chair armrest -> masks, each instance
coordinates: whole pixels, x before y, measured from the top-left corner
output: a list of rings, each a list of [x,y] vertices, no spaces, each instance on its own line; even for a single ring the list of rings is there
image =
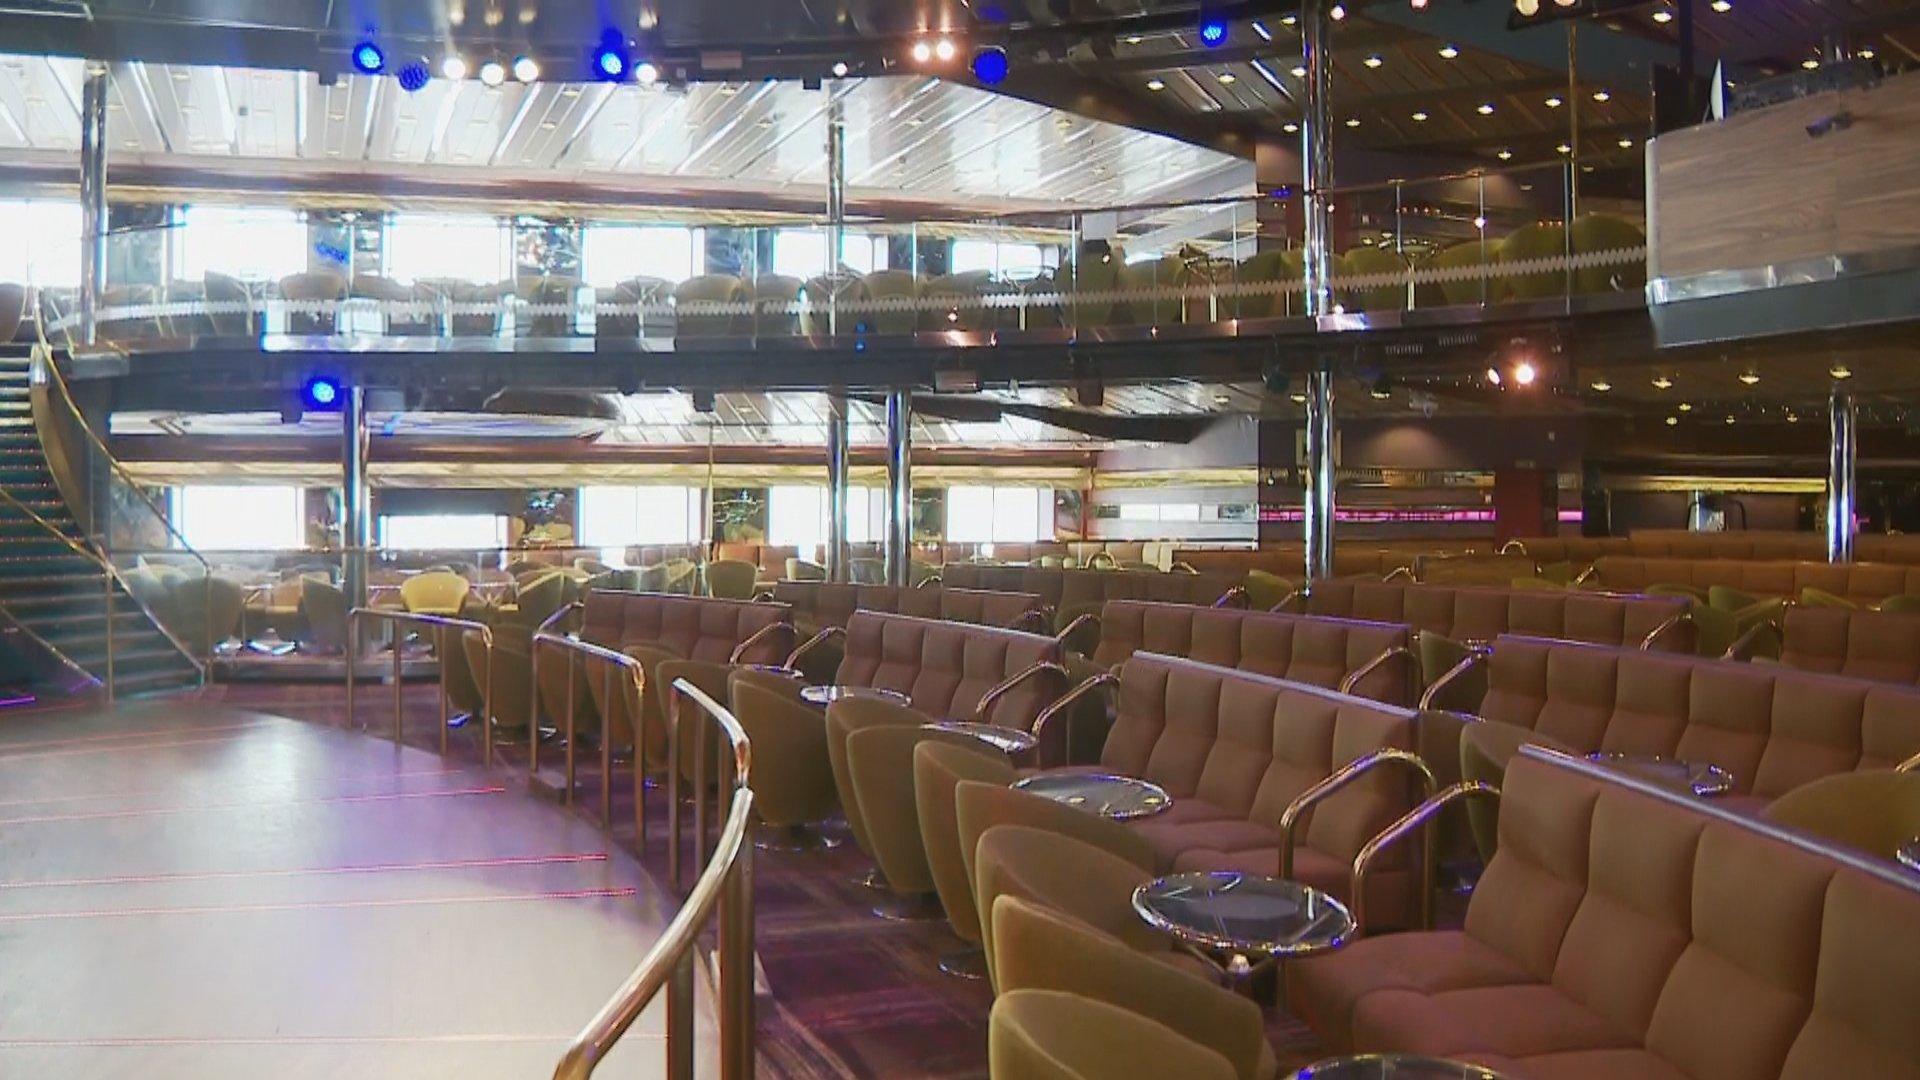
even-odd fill
[[[1754,650],[1761,632],[1771,630],[1784,639],[1784,629],[1779,620],[1772,618],[1766,618],[1755,623],[1733,641],[1722,655],[1722,659],[1741,661],[1753,660]]]
[[[823,628],[792,651],[784,662],[784,666],[790,669],[798,669],[800,661],[808,654],[828,641],[837,637],[843,639],[848,635],[843,627],[829,626]]]
[[[1030,609],[1023,612],[1008,624],[1007,629],[1039,634],[1046,636],[1051,626],[1052,616],[1046,609]]]
[[[738,664],[756,646],[767,640],[771,640],[775,635],[785,633],[790,641],[795,634],[792,624],[785,622],[778,622],[764,626],[739,643],[729,655],[728,664]]]
[[[1168,573],[1179,573],[1198,576],[1199,572],[1193,565],[1185,561],[1176,561],[1170,564]]]
[[[1212,604],[1212,608],[1232,608],[1245,609],[1250,607],[1250,598],[1246,589],[1240,585],[1233,585],[1226,590]]]
[[[1086,679],[1041,711],[1034,721],[1031,731],[1040,746],[1045,746],[1044,733],[1056,716],[1066,715],[1071,725],[1071,712],[1083,698],[1097,691],[1105,690],[1117,695],[1119,684],[1118,676],[1108,672],[1102,672]],[[1071,749],[1071,732],[1070,726],[1063,741]]]
[[[1497,555],[1519,554],[1524,555],[1528,554],[1526,546],[1522,540],[1515,538],[1507,541],[1496,550]]]
[[[1381,577],[1381,582],[1390,583],[1403,578],[1410,582],[1417,582],[1417,578],[1412,569],[1406,566],[1398,566]]]
[[[981,723],[991,723],[991,713],[1001,698],[1023,684],[1043,674],[1057,674],[1064,682],[1070,678],[1063,666],[1047,661],[1041,661],[1008,678],[986,691],[976,705],[974,719]]]
[[[1693,625],[1693,615],[1691,609],[1687,608],[1669,617],[1643,637],[1638,647],[1642,651],[1652,651],[1656,643],[1664,636],[1681,625]]]
[[[1410,686],[1413,681],[1411,672],[1417,669],[1417,658],[1410,648],[1402,645],[1389,646],[1341,679],[1338,689],[1343,693],[1352,694],[1360,682],[1382,666],[1396,659],[1403,659],[1408,663],[1409,677],[1407,681]]]
[[[1500,789],[1484,782],[1461,781],[1430,797],[1368,841],[1355,857],[1352,873],[1352,896],[1356,938],[1366,932],[1366,883],[1374,861],[1381,852],[1430,820],[1452,802],[1474,798],[1488,798],[1498,801]],[[1429,929],[1431,884],[1428,880],[1421,905],[1422,917],[1421,929]],[[1428,856],[1425,861],[1430,875],[1432,839],[1430,831],[1427,838]]]
[[[1055,639],[1068,648],[1086,626],[1091,626],[1095,628],[1094,639],[1097,643],[1101,626],[1101,621],[1098,615],[1088,612],[1075,617],[1069,624],[1055,635]],[[1090,656],[1092,649],[1075,649]]]
[[[1300,613],[1296,606],[1303,609],[1307,593],[1300,589],[1294,589],[1285,595],[1276,603],[1268,609],[1270,613]]]
[[[1583,586],[1597,575],[1597,563],[1590,564],[1573,579],[1572,584],[1576,587]]]
[[[1433,709],[1433,703],[1444,689],[1480,664],[1486,662],[1491,651],[1488,646],[1471,647],[1469,654],[1428,686],[1419,699],[1418,706],[1421,710]]]
[[[1431,797],[1437,785],[1432,771],[1417,754],[1404,750],[1389,748],[1370,752],[1352,760],[1296,796],[1283,811],[1279,819],[1278,877],[1285,879],[1292,878],[1294,841],[1293,834],[1301,816],[1315,805],[1379,767],[1392,764],[1411,769],[1421,781],[1423,799]],[[1422,904],[1423,912],[1429,900],[1423,897]]]

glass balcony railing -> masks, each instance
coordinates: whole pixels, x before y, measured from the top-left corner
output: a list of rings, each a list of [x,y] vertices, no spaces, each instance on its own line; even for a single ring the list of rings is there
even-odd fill
[[[196,241],[168,226],[117,231],[109,237],[107,286],[97,315],[96,341],[109,347],[143,348],[189,338],[276,339],[275,347],[298,348],[317,339],[438,339],[398,348],[648,350],[805,344],[859,349],[872,340],[936,334],[955,345],[986,344],[1012,336],[1120,336],[1191,326],[1193,334],[1263,332],[1259,323],[1305,316],[1300,198],[1285,190],[1262,196],[953,222],[848,221],[842,230],[841,259],[829,259],[835,230],[819,221],[731,224],[711,218],[687,226],[694,253],[651,275],[641,251],[612,260],[606,236],[588,246],[580,222],[511,222],[513,275],[492,267],[470,280],[382,273],[380,218],[344,224],[309,213],[309,232],[329,237],[307,254],[307,267],[274,279],[206,268],[197,278],[169,272],[167,253]],[[1323,330],[1395,324],[1410,312],[1641,292],[1646,279],[1643,210],[1631,200],[1575,199],[1573,165],[1549,164],[1341,189],[1332,193],[1334,321]],[[43,289],[39,304],[51,338],[78,340],[83,326],[74,289]],[[608,275],[606,261],[635,272]]]

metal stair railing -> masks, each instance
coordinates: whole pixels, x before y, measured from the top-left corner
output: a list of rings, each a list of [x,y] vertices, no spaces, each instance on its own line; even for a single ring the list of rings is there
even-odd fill
[[[29,371],[29,386],[45,383],[64,406],[69,417],[114,476],[127,486],[160,524],[179,549],[200,564],[202,576],[204,651],[197,654],[189,649],[182,649],[201,671],[204,682],[205,670],[200,658],[212,658],[214,651],[212,565],[176,528],[170,517],[113,454],[101,436],[88,422],[73,397],[71,389],[53,356],[53,348],[45,335],[46,315],[37,293],[35,299],[37,341],[32,350],[32,361]],[[111,524],[109,519],[105,528],[83,530],[100,552],[102,558],[111,561]],[[91,510],[97,525],[110,511],[95,498]],[[179,645],[178,637],[168,631],[168,638]]]

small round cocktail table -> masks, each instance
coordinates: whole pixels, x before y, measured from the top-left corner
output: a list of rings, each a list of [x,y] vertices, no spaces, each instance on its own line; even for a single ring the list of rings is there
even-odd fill
[[[1244,983],[1254,972],[1274,961],[1302,958],[1341,947],[1353,936],[1357,924],[1345,905],[1324,892],[1298,882],[1230,871],[1182,873],[1164,877],[1136,888],[1131,905],[1144,922],[1168,934],[1187,949],[1217,965],[1236,984]]]
[[[1706,762],[1693,762],[1650,755],[1628,754],[1610,751],[1600,751],[1588,755],[1588,760],[1613,767],[1639,778],[1684,794],[1705,797],[1722,795],[1732,790],[1735,781],[1731,773],[1717,765]]]
[[[1012,786],[1100,816],[1116,820],[1131,820],[1165,812],[1173,803],[1172,797],[1157,784],[1131,777],[1094,773],[1061,773],[1031,776],[1015,782]]]
[[[883,700],[902,705],[911,704],[909,696],[898,691],[877,687],[830,685],[810,685],[801,690],[802,699],[811,704],[824,707],[844,698],[861,698]]]
[[[1293,1074],[1294,1080],[1502,1080],[1501,1074],[1481,1066],[1423,1055],[1390,1053],[1351,1055],[1327,1059],[1302,1068]]]
[[[925,729],[966,736],[998,749],[1010,757],[1030,751],[1037,745],[1038,739],[1027,731],[992,724],[955,720],[944,720],[923,725]]]

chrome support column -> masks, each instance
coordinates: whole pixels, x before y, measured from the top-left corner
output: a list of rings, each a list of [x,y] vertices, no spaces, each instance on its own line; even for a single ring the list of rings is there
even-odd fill
[[[1300,16],[1305,74],[1301,128],[1305,241],[1303,254],[1306,315],[1316,319],[1332,314],[1330,211],[1332,118],[1331,111],[1331,0],[1304,0]],[[1306,579],[1309,583],[1334,576],[1334,402],[1332,361],[1324,358],[1308,377],[1306,431],[1306,477],[1304,509]]]
[[[1304,509],[1306,575],[1309,583],[1333,577],[1335,532],[1334,378],[1331,367],[1324,364],[1308,376],[1306,428],[1306,465]]]
[[[342,526],[342,581],[349,611],[368,606],[367,593],[368,550],[371,546],[370,500],[368,484],[368,462],[369,438],[364,387],[354,382],[343,389],[342,425],[343,445]]]
[[[1855,484],[1857,457],[1856,408],[1852,394],[1836,388],[1830,397],[1830,464],[1826,526],[1828,562],[1845,563],[1853,561],[1856,496]]]
[[[888,583],[902,588],[911,584],[912,497],[911,476],[911,399],[909,390],[895,389],[888,394],[886,415],[888,480],[887,523],[885,566]]]
[[[825,556],[826,575],[829,582],[844,583],[850,580],[848,537],[849,507],[849,428],[848,403],[844,393],[829,394],[829,416],[826,441],[828,481],[827,502],[827,548]]]
[[[837,301],[841,288],[839,273],[844,254],[845,212],[845,115],[841,84],[837,81],[827,82],[828,108],[827,112],[828,254],[825,273],[829,282],[828,321],[829,335],[838,335]]]
[[[97,341],[98,312],[105,291],[108,234],[106,186],[108,67],[103,63],[90,61],[86,65],[81,104],[81,164],[80,195],[82,214],[81,276],[79,304],[82,343],[90,345]]]

